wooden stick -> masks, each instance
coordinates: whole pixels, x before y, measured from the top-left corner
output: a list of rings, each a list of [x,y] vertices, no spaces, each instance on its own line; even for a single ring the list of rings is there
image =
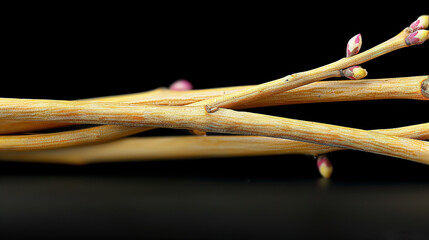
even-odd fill
[[[234,106],[233,109],[241,109],[272,106],[313,103],[351,101],[360,101],[390,99],[405,99],[424,100],[428,102],[429,98],[424,95],[424,88],[427,84],[429,76],[417,76],[415,77],[391,78],[358,80],[324,81],[316,82],[294,89],[254,101]],[[240,86],[238,87],[230,87],[199,90],[183,91],[172,91],[166,90],[157,95],[132,100],[133,103],[178,106],[182,106],[236,92],[254,86]]]
[[[294,74],[269,82],[236,92],[212,99],[205,100],[199,103],[206,105],[207,112],[213,112],[220,108],[231,108],[236,105],[257,100],[263,98],[296,88],[320,80],[335,77],[342,69],[363,63],[390,52],[406,47],[410,46],[406,40],[411,32],[410,28],[406,28],[400,33],[394,37],[366,51],[356,55],[344,58],[330,64],[311,70]]]
[[[323,81],[310,84],[275,95],[260,99],[256,101],[235,106],[234,109],[240,109],[282,105],[312,103],[325,102],[350,101],[358,101],[388,99],[404,99],[429,100],[429,95],[427,87],[428,76],[419,76],[415,77],[391,78],[348,81]],[[87,99],[87,101],[103,101],[126,102],[141,104],[174,105],[185,105],[239,91],[253,86],[241,86],[239,87],[233,87],[185,91],[172,91],[162,88],[147,92]],[[71,123],[47,122],[0,120],[0,134],[5,134],[46,129],[71,125]]]
[[[429,143],[422,141],[390,136],[374,132],[319,123],[276,117],[253,113],[242,112],[226,109],[220,109],[214,113],[208,114],[203,106],[189,106],[185,107],[177,106],[154,106],[148,105],[144,106],[120,103],[107,103],[68,101],[42,100],[16,99],[4,99],[0,100],[0,118],[5,119],[30,120],[43,120],[91,124],[99,124],[137,126],[155,128],[165,128],[194,129],[206,132],[215,132],[245,135],[255,135],[290,139],[371,152],[425,163],[429,163]]]
[[[0,134],[7,134],[23,132],[42,130],[61,127],[69,126],[74,124],[70,123],[66,123],[47,121],[27,121],[5,120],[0,120]],[[156,96],[162,94],[162,92],[167,91],[163,88],[156,89],[144,92],[128,94],[113,96],[99,97],[79,100],[82,101],[116,101],[120,102],[123,101],[125,102],[130,101],[133,99],[151,98],[152,96]],[[116,128],[106,128],[106,132],[109,132]],[[123,129],[117,133],[123,136]],[[98,128],[93,132],[99,132]],[[135,130],[131,130],[130,132],[135,133]]]
[[[177,136],[173,137],[135,137],[121,139],[112,142],[94,145],[37,151],[21,152],[0,152],[0,159],[20,161],[71,164],[77,165],[100,162],[136,161],[155,160],[163,160],[217,157],[232,157],[295,154],[318,155],[345,149],[341,148],[333,147],[291,140],[276,138],[253,136],[209,136],[205,137],[197,136]],[[429,123],[391,129],[373,130],[388,135],[419,139],[429,139]]]
[[[27,151],[34,150],[58,148],[97,143],[109,141],[132,135],[140,132],[142,128],[138,127],[121,126],[113,125],[108,125],[104,126],[98,126],[85,129],[67,131],[61,132],[42,134],[7,136],[0,136],[0,151]]]

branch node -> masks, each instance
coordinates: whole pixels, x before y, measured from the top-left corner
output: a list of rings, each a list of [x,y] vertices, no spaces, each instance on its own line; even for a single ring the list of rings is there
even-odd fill
[[[289,75],[285,77],[284,76],[284,81],[287,82],[290,80],[291,80],[296,77],[297,74],[293,74]]]
[[[423,82],[421,87],[422,91],[422,95],[426,97],[427,98],[429,98],[429,78],[428,78],[424,81]]]
[[[209,105],[205,105],[205,107],[204,107],[207,113],[213,113],[215,112],[220,108],[216,107],[210,107]]]
[[[348,68],[340,70],[339,70],[341,77],[345,77],[352,80],[358,80],[363,78],[367,76],[367,74],[368,74],[366,70],[360,66],[353,66]]]

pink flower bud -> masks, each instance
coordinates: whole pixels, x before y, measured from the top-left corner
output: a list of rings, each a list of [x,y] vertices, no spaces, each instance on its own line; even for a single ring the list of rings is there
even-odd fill
[[[352,37],[349,41],[347,45],[346,54],[347,58],[348,57],[355,55],[359,52],[362,45],[362,39],[361,34],[357,34],[356,36]]]
[[[323,178],[330,178],[330,175],[331,177],[333,171],[333,167],[328,158],[326,155],[321,155],[317,156],[317,165],[319,172]]]
[[[358,80],[363,78],[366,77],[368,73],[367,72],[365,69],[359,66],[354,66],[347,68],[343,70],[342,71],[342,75],[347,78],[353,80]]]
[[[409,34],[407,38],[405,40],[407,45],[415,45],[422,44],[424,41],[428,40],[429,36],[429,31],[427,30],[419,30],[414,32],[413,32]]]
[[[429,15],[422,15],[415,21],[410,25],[410,27],[412,30],[413,31],[418,31],[416,30],[424,29],[428,28],[429,24]]]
[[[188,81],[183,79],[179,79],[171,84],[169,88],[170,90],[179,91],[191,90],[193,89],[193,85]]]

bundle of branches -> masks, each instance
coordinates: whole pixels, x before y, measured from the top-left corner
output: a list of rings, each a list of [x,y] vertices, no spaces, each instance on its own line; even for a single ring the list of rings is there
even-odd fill
[[[393,129],[364,130],[240,111],[246,108],[305,103],[391,99],[404,99],[429,100],[428,76],[360,80],[368,74],[360,64],[399,49],[421,44],[428,39],[429,15],[424,15],[391,39],[360,53],[363,37],[359,34],[349,40],[346,50],[346,57],[321,67],[289,75],[260,85],[199,90],[191,90],[192,86],[189,82],[180,81],[172,85],[170,89],[162,88],[142,93],[87,99],[74,101],[0,98],[0,158],[8,160],[61,163],[70,164],[84,164],[96,162],[130,160],[147,160],[204,157],[268,155],[275,154],[306,154],[315,156],[318,160],[319,170],[324,177],[329,177],[333,169],[324,153],[345,149],[360,150],[429,164],[429,143],[423,140],[429,139],[429,123],[425,123]],[[152,137],[127,137],[153,128],[190,129],[196,136]],[[77,124],[95,124],[96,126],[73,130],[45,133],[22,134],[18,133],[54,128]],[[225,133],[233,135],[206,136],[205,132]],[[319,81],[335,77],[349,80]],[[422,58],[426,58],[427,54],[422,53]]]

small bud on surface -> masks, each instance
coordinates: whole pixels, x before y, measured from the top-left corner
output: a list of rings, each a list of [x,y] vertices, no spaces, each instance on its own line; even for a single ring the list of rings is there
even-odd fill
[[[179,91],[191,90],[193,89],[193,85],[188,81],[183,79],[179,79],[171,84],[169,88],[170,90]]]
[[[362,39],[361,34],[357,34],[356,36],[352,37],[349,41],[347,45],[346,54],[347,58],[348,57],[355,55],[359,52],[362,45]]]
[[[429,24],[429,15],[422,15],[415,21],[410,25],[410,28],[414,31],[415,31],[428,28]]]
[[[330,178],[331,174],[332,176],[333,169],[332,165],[326,155],[320,155],[318,156],[317,157],[317,164],[319,172],[323,178]]]
[[[342,70],[344,77],[345,77],[352,80],[358,80],[363,78],[367,76],[368,73],[367,72],[365,69],[359,66],[354,66],[347,68],[343,70]]]
[[[429,31],[427,30],[419,30],[414,32],[413,32],[409,34],[405,41],[406,41],[407,45],[416,45],[421,44],[425,41],[428,40],[429,36]]]

